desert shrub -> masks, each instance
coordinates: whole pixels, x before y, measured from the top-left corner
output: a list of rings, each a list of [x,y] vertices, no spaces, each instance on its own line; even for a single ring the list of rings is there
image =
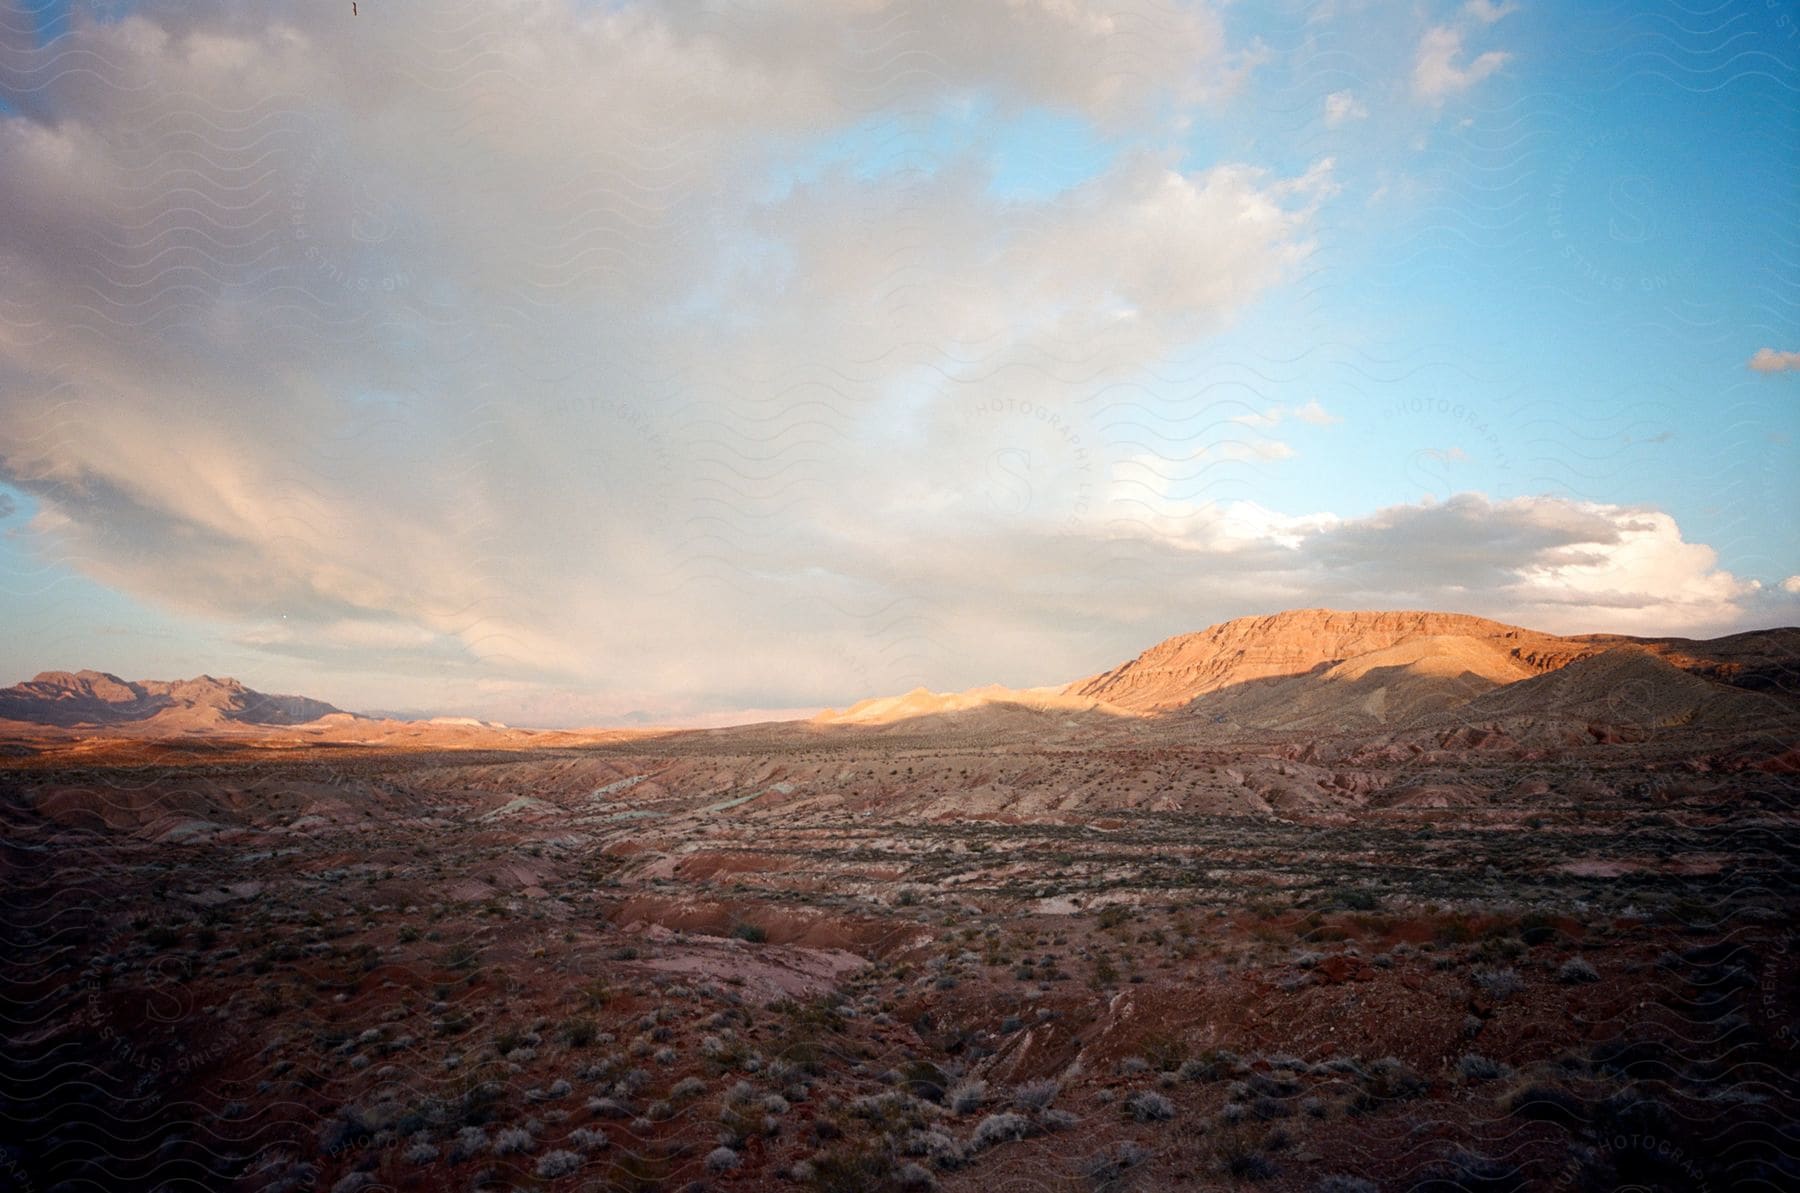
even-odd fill
[[[738,939],[753,943],[762,943],[767,941],[767,934],[765,930],[756,925],[748,923],[741,923],[733,928],[731,935]]]
[[[945,1103],[953,1112],[959,1115],[971,1113],[983,1104],[987,1095],[987,1083],[978,1079],[972,1079],[956,1083],[945,1095]]]
[[[1520,938],[1509,936],[1489,937],[1482,942],[1479,951],[1483,959],[1492,959],[1515,960],[1524,955],[1527,950],[1526,944]]]
[[[405,1151],[402,1157],[409,1163],[415,1165],[425,1165],[434,1162],[438,1155],[438,1149],[427,1141],[413,1142]]]
[[[1575,957],[1564,962],[1557,971],[1558,980],[1565,984],[1581,984],[1599,981],[1600,975],[1593,965],[1583,958]]]
[[[500,1131],[494,1138],[493,1150],[496,1155],[504,1155],[529,1151],[535,1144],[530,1132],[522,1128],[508,1128]]]
[[[730,1147],[720,1146],[708,1153],[705,1162],[708,1171],[715,1173],[722,1173],[738,1166],[740,1159],[739,1153]]]
[[[1502,1002],[1524,990],[1525,984],[1517,970],[1510,967],[1477,968],[1471,976],[1477,988],[1497,1003]]]
[[[588,1128],[578,1128],[571,1132],[566,1142],[572,1148],[581,1152],[604,1150],[610,1146],[610,1138],[603,1132]]]
[[[582,1157],[573,1151],[561,1150],[554,1150],[542,1155],[535,1167],[535,1175],[544,1179],[553,1179],[572,1174],[580,1169],[583,1163]]]
[[[1052,1107],[1042,1112],[1039,1119],[1040,1124],[1045,1130],[1054,1132],[1068,1129],[1076,1125],[1080,1121],[1074,1113]]]
[[[1173,1103],[1166,1097],[1157,1092],[1145,1090],[1131,1094],[1125,1101],[1124,1108],[1133,1120],[1140,1122],[1165,1121],[1175,1117],[1175,1109]]]
[[[1214,1051],[1183,1061],[1177,1069],[1177,1075],[1182,1081],[1196,1082],[1220,1079],[1230,1069],[1229,1055]]]
[[[1031,1112],[1041,1112],[1047,1109],[1061,1090],[1060,1083],[1052,1078],[1024,1083],[1015,1089],[1013,1095],[1013,1105],[1019,1109]]]
[[[1297,1091],[1299,1087],[1296,1079],[1288,1075],[1276,1076],[1272,1074],[1252,1073],[1242,1084],[1243,1089],[1252,1094],[1288,1096]]]
[[[1293,1110],[1285,1100],[1271,1096],[1260,1096],[1251,1103],[1251,1111],[1256,1117],[1265,1121],[1290,1117]]]
[[[1015,1113],[1003,1112],[984,1117],[971,1137],[971,1148],[981,1150],[1003,1143],[1024,1138],[1028,1132],[1030,1125],[1027,1119]]]
[[[1106,1151],[1093,1156],[1082,1167],[1089,1180],[1103,1188],[1117,1183],[1126,1171],[1143,1163],[1149,1156],[1147,1149],[1133,1141],[1125,1140]]]
[[[874,1193],[885,1185],[894,1170],[893,1160],[885,1151],[867,1146],[836,1148],[820,1153],[806,1163],[802,1179],[822,1193]]]
[[[491,1147],[491,1142],[485,1130],[477,1126],[466,1126],[460,1129],[451,1148],[450,1156],[453,1161],[460,1161],[485,1152]]]
[[[935,1128],[911,1130],[903,1139],[900,1146],[903,1154],[916,1157],[924,1157],[941,1167],[949,1168],[960,1164],[964,1158],[965,1151],[962,1145],[946,1132]]]
[[[1387,1057],[1373,1063],[1364,1078],[1364,1083],[1350,1102],[1350,1109],[1357,1113],[1364,1113],[1379,1109],[1385,1103],[1422,1097],[1429,1091],[1429,1082],[1395,1057]]]

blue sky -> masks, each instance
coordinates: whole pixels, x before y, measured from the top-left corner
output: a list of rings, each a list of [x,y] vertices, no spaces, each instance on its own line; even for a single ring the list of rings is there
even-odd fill
[[[426,6],[372,2],[355,22],[314,5],[14,5],[0,27],[0,327],[0,622],[0,672],[92,665],[145,678],[210,671],[360,706],[466,712],[547,723],[686,719],[838,703],[904,686],[1052,682],[1111,664],[1167,633],[1290,604],[1452,606],[1556,630],[1709,633],[1794,620],[1800,580],[1800,241],[1800,37],[1791,11],[1750,2],[1709,9],[1473,4],[1175,7],[1124,0],[1047,7],[894,5],[864,18],[809,0],[743,11],[543,0],[460,33]]]

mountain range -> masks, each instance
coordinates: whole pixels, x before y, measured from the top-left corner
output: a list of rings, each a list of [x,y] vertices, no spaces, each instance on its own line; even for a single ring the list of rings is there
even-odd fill
[[[128,681],[106,672],[84,670],[76,672],[46,671],[25,682],[0,690],[0,719],[61,727],[133,727],[177,733],[259,726],[295,726],[333,715],[349,716],[328,703],[300,696],[264,694],[251,689],[233,679],[202,675],[192,679],[169,681]]]
[[[1155,724],[1209,735],[1317,735],[1493,723],[1517,726],[1552,722],[1654,728],[1753,729],[1791,725],[1800,714],[1800,628],[1780,628],[1706,640],[1598,635],[1559,636],[1464,614],[1412,611],[1343,612],[1309,609],[1236,619],[1163,641],[1114,668],[1060,685],[1023,689],[991,685],[948,694],[919,689],[823,712],[794,732],[1085,729]],[[103,671],[47,672],[0,692],[0,722],[70,731],[86,736],[181,737],[268,732],[379,742],[478,744],[519,739],[563,745],[583,735],[517,730],[464,718],[405,721],[363,718],[309,697],[260,693],[230,678],[130,682]]]
[[[814,724],[873,726],[931,718],[1016,717],[1022,712],[1156,720],[1270,733],[1387,729],[1524,717],[1656,726],[1717,724],[1721,728],[1786,720],[1800,708],[1800,629],[1782,628],[1705,640],[1598,635],[1558,636],[1469,615],[1418,611],[1344,612],[1308,609],[1232,620],[1166,640],[1112,669],[1056,687],[1014,689],[992,686],[956,693],[913,692],[821,713]]]

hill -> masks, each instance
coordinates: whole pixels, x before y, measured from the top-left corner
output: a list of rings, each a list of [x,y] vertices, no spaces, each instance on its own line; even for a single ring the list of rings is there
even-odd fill
[[[349,716],[328,703],[300,696],[262,694],[232,679],[203,675],[192,679],[169,681],[127,681],[106,672],[84,670],[77,672],[51,671],[0,691],[0,719],[63,728],[139,728],[155,732],[191,732],[242,726],[295,726],[330,715]]]
[[[1486,661],[1497,650],[1530,675],[1560,666],[1598,647],[1469,615],[1417,611],[1351,612],[1310,609],[1233,620],[1163,641],[1116,668],[1066,685],[1065,693],[1099,700],[1137,712],[1166,712],[1185,707],[1206,694],[1255,681],[1315,674],[1344,662],[1425,639],[1435,639],[1459,652],[1480,654]],[[1420,655],[1403,664],[1429,667]],[[1472,643],[1487,643],[1490,650],[1478,650]],[[1483,660],[1476,670],[1497,666]]]

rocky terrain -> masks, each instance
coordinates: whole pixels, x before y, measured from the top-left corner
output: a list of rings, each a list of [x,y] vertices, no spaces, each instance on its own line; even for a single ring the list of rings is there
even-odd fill
[[[0,1179],[17,1188],[1091,1190],[1245,1187],[1300,1190],[1771,1189],[1800,1183],[1794,950],[1800,631],[1708,640],[1554,637],[1465,616],[1307,611],[1234,622],[1165,642],[1118,668],[1061,687],[876,698],[812,721],[677,733],[559,733],[360,718],[242,689],[47,675],[4,694],[0,864],[4,871]]]

